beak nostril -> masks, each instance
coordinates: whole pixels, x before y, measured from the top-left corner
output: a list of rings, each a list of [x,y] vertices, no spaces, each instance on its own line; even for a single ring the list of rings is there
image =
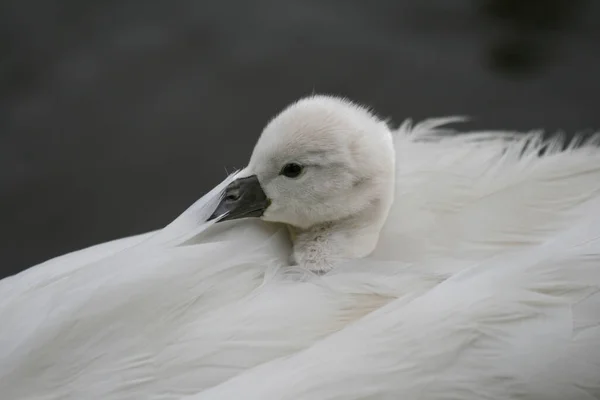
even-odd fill
[[[235,201],[239,200],[240,197],[239,192],[234,192],[232,193],[228,193],[225,197],[226,200],[229,201]]]

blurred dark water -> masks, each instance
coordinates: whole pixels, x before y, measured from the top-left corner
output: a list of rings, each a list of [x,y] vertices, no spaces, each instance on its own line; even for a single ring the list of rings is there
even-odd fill
[[[370,105],[399,124],[404,119],[457,114],[474,116],[475,122],[468,127],[563,130],[570,132],[600,127],[600,1],[588,0],[441,0],[338,1],[328,0],[280,1],[121,0],[117,1],[43,0],[4,0],[0,6],[0,275],[5,276],[49,258],[96,243],[158,228],[166,224],[226,175],[225,168],[243,167],[264,123],[288,103],[313,91],[340,94]]]

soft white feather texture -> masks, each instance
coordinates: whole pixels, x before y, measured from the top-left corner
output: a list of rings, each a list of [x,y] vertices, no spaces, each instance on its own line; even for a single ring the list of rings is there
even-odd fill
[[[597,310],[599,295],[598,279],[600,228],[600,216],[589,220],[578,221],[571,231],[560,234],[544,245],[491,258],[466,269],[409,302],[402,298],[393,301],[354,323],[288,358],[281,358],[250,370],[212,389],[190,398],[195,400],[235,398],[243,393],[245,399],[397,399],[509,399],[516,398],[557,399],[596,399],[600,394],[600,335]]]
[[[285,267],[290,248],[285,227],[249,220],[215,225],[202,223],[212,210],[230,177],[163,230],[90,248],[49,261],[0,282],[0,391],[2,400],[49,399],[424,399],[600,399],[600,151],[592,144],[561,151],[551,147],[540,158],[541,136],[495,132],[455,135],[445,126],[452,118],[403,125],[396,134],[396,191],[394,203],[375,252],[368,258],[347,263],[320,277],[299,268]]]

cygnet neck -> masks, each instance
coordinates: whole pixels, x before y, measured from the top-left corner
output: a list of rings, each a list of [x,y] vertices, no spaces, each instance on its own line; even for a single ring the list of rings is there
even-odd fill
[[[293,250],[291,262],[318,273],[325,273],[344,260],[363,258],[372,253],[377,244],[380,232],[389,208],[378,202],[367,209],[353,216],[337,221],[332,221],[318,224],[306,229],[288,226],[293,244]]]

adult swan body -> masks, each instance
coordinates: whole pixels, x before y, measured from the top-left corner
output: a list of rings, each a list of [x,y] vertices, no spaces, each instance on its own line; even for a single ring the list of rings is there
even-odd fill
[[[545,142],[539,133],[482,132],[456,135],[446,126],[455,118],[432,120],[412,126],[408,121],[395,131],[367,110],[346,100],[314,95],[289,106],[266,126],[246,168],[232,175],[167,226],[157,231],[96,246],[48,261],[0,282],[0,397],[4,400],[115,399],[274,399],[502,399],[579,400],[600,398],[600,154],[593,140],[563,148],[559,140]]]

